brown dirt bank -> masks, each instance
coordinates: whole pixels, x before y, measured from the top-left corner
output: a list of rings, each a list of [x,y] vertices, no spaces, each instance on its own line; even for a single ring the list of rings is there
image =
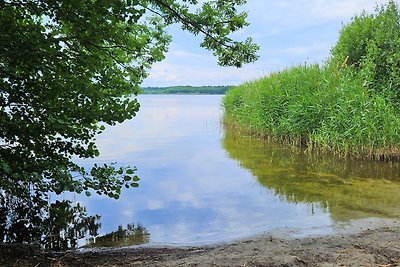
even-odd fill
[[[358,230],[344,231],[334,235],[300,238],[282,238],[270,234],[222,245],[201,247],[176,248],[172,247],[156,248],[126,248],[80,252],[48,253],[40,253],[29,247],[4,246],[0,247],[0,266],[7,266],[151,266],[383,266],[400,266],[400,222],[394,220],[389,224],[381,224],[377,226],[362,226]]]

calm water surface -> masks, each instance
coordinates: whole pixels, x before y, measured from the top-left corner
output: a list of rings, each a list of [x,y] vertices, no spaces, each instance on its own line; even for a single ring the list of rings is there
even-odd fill
[[[146,242],[155,243],[194,244],[227,241],[265,232],[272,229],[289,227],[302,230],[302,233],[328,233],[353,219],[368,217],[400,218],[400,173],[398,164],[374,163],[363,161],[345,161],[321,155],[307,154],[302,150],[267,144],[256,139],[238,134],[236,130],[226,129],[221,125],[221,96],[143,95],[139,97],[141,108],[136,118],[115,127],[110,127],[96,139],[102,155],[95,162],[117,162],[122,165],[138,166],[137,174],[141,179],[139,189],[124,190],[119,201],[93,195],[89,198],[75,195],[75,200],[84,204],[90,214],[99,214],[101,218],[100,234],[104,235],[116,231],[120,225],[139,224],[147,231]],[[89,166],[93,162],[85,161]]]

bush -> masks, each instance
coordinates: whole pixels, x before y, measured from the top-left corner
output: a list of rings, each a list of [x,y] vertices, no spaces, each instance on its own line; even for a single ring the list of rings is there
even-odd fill
[[[332,50],[332,59],[335,64],[351,66],[364,80],[364,85],[373,90],[383,93],[396,101],[400,101],[400,15],[398,5],[392,0],[385,6],[378,7],[375,14],[366,14],[365,12],[355,18],[341,30],[338,42]]]

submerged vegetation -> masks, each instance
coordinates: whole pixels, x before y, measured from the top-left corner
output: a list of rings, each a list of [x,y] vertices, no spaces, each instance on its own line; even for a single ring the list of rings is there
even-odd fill
[[[317,64],[296,66],[253,82],[246,83],[228,92],[223,101],[227,121],[233,122],[250,131],[280,141],[307,146],[309,148],[320,148],[334,151],[342,155],[353,155],[378,159],[399,159],[400,155],[400,50],[400,17],[398,7],[394,1],[390,1],[388,5],[377,8],[376,14],[370,15],[363,13],[342,29],[337,45],[332,50],[332,55],[323,66]]]
[[[400,162],[394,162],[390,163],[378,161],[372,161],[367,164],[363,161],[357,160],[346,160],[324,153],[319,153],[315,151],[311,153],[304,153],[305,148],[284,145],[271,142],[260,142],[259,138],[253,136],[243,137],[242,133],[235,128],[225,126],[223,145],[230,158],[238,161],[240,166],[250,171],[261,185],[285,202],[294,203],[305,203],[309,205],[310,212],[319,209],[329,212],[331,218],[337,222],[344,222],[352,220],[371,217],[400,218],[400,211],[398,207],[400,200]]]

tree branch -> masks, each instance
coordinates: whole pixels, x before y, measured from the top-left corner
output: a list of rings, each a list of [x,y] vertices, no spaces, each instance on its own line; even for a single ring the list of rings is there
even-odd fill
[[[200,32],[209,37],[214,41],[222,46],[229,48],[234,48],[230,45],[220,41],[207,31],[206,31],[200,27],[199,26],[198,24],[192,21],[191,21],[180,14],[175,10],[161,0],[155,0],[155,2],[156,2],[167,9],[175,16],[184,23],[185,23],[192,26],[192,27],[196,29]]]
[[[98,49],[106,51],[113,60],[119,65],[123,68],[124,68],[128,67],[122,62],[115,57],[113,53],[109,49],[113,47],[107,47],[101,46],[88,42],[86,43]]]
[[[164,15],[148,7],[146,7],[147,10],[163,18],[166,17]]]

